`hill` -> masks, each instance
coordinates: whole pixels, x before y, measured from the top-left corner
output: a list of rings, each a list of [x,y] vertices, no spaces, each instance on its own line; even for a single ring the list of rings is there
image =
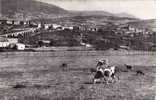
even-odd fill
[[[118,17],[123,17],[132,18],[136,18],[136,17],[130,14],[124,12],[122,13],[118,13],[114,15]]]
[[[73,16],[70,16],[58,18],[52,19],[36,19],[32,21],[41,21],[41,20],[45,22],[46,23],[56,23],[60,24],[61,21],[61,24],[66,25],[64,24],[69,25],[78,25],[93,26],[99,26],[114,25],[118,25],[123,24],[134,21],[138,21],[139,20],[134,18],[120,17],[113,16],[101,15],[87,15],[79,16],[81,15],[77,15]]]
[[[65,10],[54,5],[41,2],[33,0],[1,0],[1,13],[2,17],[8,18],[19,19],[24,19],[41,18],[52,18],[62,16],[66,16],[68,13],[69,12]]]
[[[113,14],[105,11],[69,11],[75,16],[96,16],[94,15],[99,16],[113,16]]]
[[[104,11],[73,11],[71,12],[76,13],[77,16],[89,16],[93,15],[93,16],[97,15],[95,16],[111,16],[125,18],[131,18],[138,19],[136,17],[130,14],[124,12],[122,13],[112,13]]]
[[[130,25],[138,28],[149,29],[152,31],[156,31],[156,19],[152,19],[150,20],[141,20],[139,21],[140,20],[137,21],[127,23]]]
[[[1,0],[1,13],[0,15],[5,18],[18,19],[50,19],[64,17],[72,17],[72,18],[76,16],[81,16],[87,18],[89,16],[93,16],[95,20],[95,16],[107,17],[111,17],[115,18],[116,17],[124,18],[129,18],[133,19],[133,17],[127,14],[127,15],[120,14],[115,14],[103,11],[68,11],[61,8],[52,4],[45,3],[34,0]],[[134,19],[136,19],[135,17]]]

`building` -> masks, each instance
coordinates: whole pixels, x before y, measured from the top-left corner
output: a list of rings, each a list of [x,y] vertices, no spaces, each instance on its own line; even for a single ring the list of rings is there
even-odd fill
[[[43,28],[42,27],[41,23],[40,22],[38,25],[37,23],[37,29]]]
[[[25,49],[25,45],[21,43],[18,43],[18,39],[16,38],[6,38],[0,37],[0,48],[6,48],[11,49],[24,50]]]
[[[50,24],[44,24],[44,28],[47,30],[53,25]]]
[[[63,30],[67,29],[71,30],[75,29],[71,26],[63,26],[62,28]]]
[[[7,40],[9,43],[13,43],[14,44],[18,43],[18,39],[16,38],[7,38]]]
[[[57,29],[58,28],[62,26],[57,24],[56,24],[52,24],[53,29]]]
[[[20,25],[20,21],[14,21],[14,25]]]
[[[6,38],[0,37],[0,48],[5,48],[9,46],[9,43]]]
[[[9,24],[13,24],[13,21],[9,20],[8,19],[6,23]]]
[[[0,42],[0,48],[5,48],[9,47],[10,43],[8,42]]]
[[[25,50],[25,45],[20,43],[17,43],[16,45],[16,49],[19,50]]]

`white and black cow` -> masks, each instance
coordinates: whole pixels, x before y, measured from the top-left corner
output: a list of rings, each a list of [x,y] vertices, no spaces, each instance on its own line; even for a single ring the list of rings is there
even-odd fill
[[[107,85],[110,81],[113,82],[114,81],[116,77],[115,74],[116,71],[115,70],[116,67],[114,66],[110,66],[106,68],[101,68],[97,70],[94,76],[93,81],[95,83],[103,81],[106,81]]]

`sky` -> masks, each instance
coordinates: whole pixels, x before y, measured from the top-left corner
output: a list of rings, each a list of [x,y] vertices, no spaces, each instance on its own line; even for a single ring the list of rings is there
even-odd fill
[[[65,9],[68,10],[84,11],[85,10],[90,11],[94,10],[99,11],[107,11],[113,13],[127,13],[139,18],[144,19],[156,19],[156,0],[37,0],[39,1],[53,4]]]

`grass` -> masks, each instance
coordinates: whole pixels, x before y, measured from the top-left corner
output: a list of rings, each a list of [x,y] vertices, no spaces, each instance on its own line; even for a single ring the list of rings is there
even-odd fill
[[[138,55],[134,54],[126,55],[117,55],[113,53],[99,51],[99,52],[94,51],[90,52],[83,51],[83,52],[78,51],[70,52],[72,51],[65,52],[60,52],[18,52],[0,53],[0,100],[154,100],[155,94],[155,81],[156,65],[154,61],[154,58],[156,55],[150,54],[152,55]],[[111,64],[115,64],[120,69],[117,73],[120,79],[116,83],[110,84],[92,84],[91,81],[92,73],[91,75],[90,69],[95,67],[97,58],[98,59],[102,57],[108,58]],[[124,63],[129,64],[134,66],[134,71],[127,71],[123,64]],[[136,75],[136,70],[141,70],[146,75]],[[63,71],[61,66],[63,63],[68,64]]]

